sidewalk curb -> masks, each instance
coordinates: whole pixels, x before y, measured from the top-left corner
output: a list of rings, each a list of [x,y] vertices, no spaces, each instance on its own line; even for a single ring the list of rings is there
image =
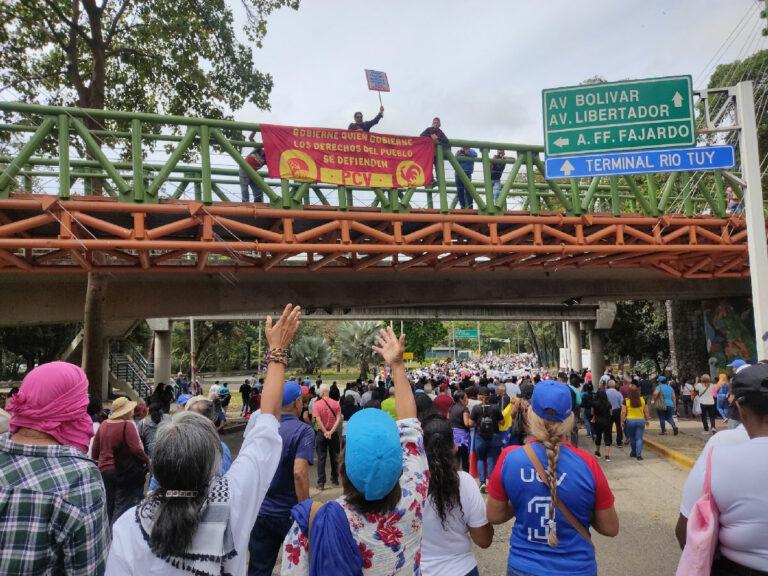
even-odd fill
[[[644,441],[644,445],[663,457],[670,460],[687,470],[691,470],[694,466],[695,460],[681,453],[662,444],[646,439]]]

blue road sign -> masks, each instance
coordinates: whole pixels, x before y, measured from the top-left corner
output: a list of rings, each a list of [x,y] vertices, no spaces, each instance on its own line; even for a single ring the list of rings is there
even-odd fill
[[[666,172],[712,170],[732,168],[735,164],[734,146],[724,145],[718,146],[679,148],[587,155],[546,157],[546,178],[551,179],[598,176],[606,176]]]

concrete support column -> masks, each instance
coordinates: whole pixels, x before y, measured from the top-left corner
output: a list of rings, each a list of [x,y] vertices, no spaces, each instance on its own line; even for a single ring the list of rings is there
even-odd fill
[[[154,352],[153,356],[154,366],[154,381],[156,385],[161,382],[168,383],[171,377],[171,351],[172,321],[169,319],[151,319],[147,321],[154,334]]]
[[[578,372],[582,370],[582,361],[581,352],[582,344],[580,324],[579,321],[568,321],[568,332],[569,336],[568,341],[568,345],[570,360],[570,368]]]
[[[704,328],[703,312],[700,301],[681,301],[667,300],[666,307],[670,352],[670,364],[673,374],[679,378],[681,382],[694,382],[697,375],[708,372],[708,358]]]
[[[596,383],[605,371],[605,357],[604,352],[603,331],[593,328],[589,330],[590,356],[590,369],[592,373],[593,382]]]
[[[109,348],[108,340],[105,336],[104,315],[108,284],[106,275],[95,273],[89,273],[85,302],[83,329],[82,360],[81,366],[89,379],[89,393],[92,400],[103,402],[108,398],[108,371]]]

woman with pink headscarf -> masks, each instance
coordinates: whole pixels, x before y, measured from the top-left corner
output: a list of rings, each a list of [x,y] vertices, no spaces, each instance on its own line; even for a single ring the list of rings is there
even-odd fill
[[[87,415],[88,395],[88,381],[84,372],[77,366],[64,362],[54,362],[36,367],[25,378],[18,393],[8,401],[6,407],[11,414],[10,435],[0,435],[0,574],[103,574],[108,551],[109,537],[105,491],[97,466],[86,455],[90,438],[93,434],[91,418]]]

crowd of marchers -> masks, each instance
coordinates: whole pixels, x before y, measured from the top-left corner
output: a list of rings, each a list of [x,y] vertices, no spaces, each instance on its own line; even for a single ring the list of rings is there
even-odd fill
[[[300,318],[300,308],[287,305],[277,322],[266,321],[267,350],[263,382],[244,382],[239,390],[248,420],[241,449],[234,460],[218,434],[232,392],[220,383],[203,396],[193,383],[157,387],[150,396],[146,415],[128,398],[117,398],[102,421],[99,407],[89,403],[87,378],[80,368],[60,361],[33,368],[6,404],[8,430],[0,439],[0,574],[218,575],[272,574],[279,560],[282,575],[413,575],[467,576],[480,574],[473,546],[490,547],[496,526],[515,519],[507,553],[508,576],[567,574],[595,576],[598,572],[592,532],[615,537],[620,525],[606,473],[613,433],[641,461],[643,434],[652,410],[657,413],[663,434],[667,423],[677,431],[680,405],[705,412],[704,425],[715,431],[709,408],[723,395],[728,429],[713,435],[686,482],[676,533],[683,550],[677,574],[760,574],[768,572],[768,552],[762,542],[768,509],[762,484],[768,469],[768,364],[737,361],[716,385],[706,376],[690,387],[691,402],[685,402],[685,385],[607,372],[594,380],[590,372],[549,374],[521,357],[486,357],[464,362],[443,361],[408,373],[403,360],[405,341],[390,329],[381,330],[373,347],[386,368],[369,382],[357,381],[345,387],[287,379],[288,350]],[[324,503],[311,500],[308,468],[318,465],[318,488],[325,488],[327,463],[331,482],[340,486],[340,497]],[[595,450],[578,447],[580,427],[582,443],[592,438]]]

